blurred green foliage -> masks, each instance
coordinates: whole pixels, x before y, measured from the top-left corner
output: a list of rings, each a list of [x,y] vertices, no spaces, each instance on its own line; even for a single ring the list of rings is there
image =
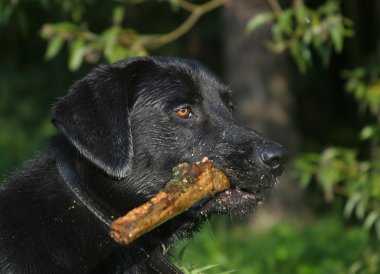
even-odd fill
[[[342,75],[346,81],[346,90],[350,93],[352,93],[357,101],[364,110],[368,108],[370,112],[377,120],[380,124],[380,66],[377,62],[376,64],[368,67],[367,68],[361,67],[351,70],[344,70]],[[364,139],[371,138],[376,138],[375,134],[371,134],[367,136],[366,132],[370,132],[366,131],[362,135]]]
[[[373,252],[373,247],[378,253],[379,247],[374,246],[368,233],[356,227],[346,228],[343,220],[336,218],[328,218],[313,222],[304,226],[288,221],[279,222],[268,231],[262,232],[256,232],[246,226],[234,224],[232,229],[227,228],[225,219],[221,218],[208,225],[189,242],[183,242],[175,246],[174,254],[178,254],[173,258],[186,273],[201,273],[197,270],[199,265],[212,267],[202,273],[219,273],[260,274],[264,273],[279,274],[313,274],[330,273],[339,274],[354,273],[379,273],[380,269],[380,255]],[[364,272],[363,268],[370,271]]]
[[[111,63],[123,59],[130,57],[148,55],[137,32],[133,29],[129,28],[123,28],[122,23],[125,14],[123,6],[117,6],[113,9],[112,16],[112,25],[103,31],[100,35],[90,32],[85,24],[79,24],[72,22],[62,22],[51,24],[45,24],[41,32],[42,37],[48,41],[48,45],[45,57],[46,60],[50,60],[55,57],[60,51],[65,42],[67,42],[69,51],[68,62],[68,66],[70,70],[77,70],[85,59],[88,63],[96,63],[99,59],[102,52],[107,61]]]
[[[346,148],[333,146],[325,149],[321,152],[301,154],[295,161],[294,166],[295,179],[305,188],[316,186],[323,191],[326,202],[335,204],[337,196],[344,198],[345,204],[342,214],[347,218],[362,223],[363,227],[374,240],[375,246],[379,247],[380,231],[380,152],[379,142],[380,124],[380,73],[379,66],[375,62],[375,65],[342,71],[347,93],[352,93],[361,109],[370,117],[367,121],[371,123],[366,125],[356,137],[366,143],[359,147]],[[273,50],[280,52],[288,48],[301,73],[306,72],[306,68],[311,66],[314,55],[319,55],[325,64],[330,63],[332,47],[338,53],[342,53],[344,38],[353,36],[352,22],[341,14],[338,1],[327,0],[323,5],[313,10],[306,7],[303,1],[295,1],[293,6],[285,10],[274,10],[271,16],[264,14],[259,15],[251,19],[247,26],[247,30],[253,30],[268,21],[273,21],[272,29],[273,41],[267,45]],[[362,258],[350,269],[323,270],[324,273],[379,273],[377,249],[368,249],[367,257],[376,258],[376,266],[366,264],[366,258]],[[314,49],[313,55],[310,47]],[[265,20],[258,17],[264,16]]]
[[[369,114],[375,118],[376,124],[365,125],[358,138],[369,143],[362,152],[359,148],[352,148],[330,147],[319,153],[307,153],[299,156],[296,160],[294,166],[297,179],[304,188],[309,187],[312,182],[316,182],[323,191],[326,202],[333,202],[336,194],[341,195],[347,198],[344,213],[347,218],[353,215],[358,219],[362,220],[367,230],[375,229],[380,239],[380,149],[379,145],[380,121],[380,66],[376,63],[366,68],[362,67],[342,72],[347,92],[352,93],[363,111],[368,110]],[[283,11],[276,0],[271,0],[273,12],[261,13],[251,19],[247,24],[247,30],[252,31],[267,23],[272,22],[272,35],[273,41],[268,43],[269,48],[276,52],[288,50],[298,65],[300,72],[305,73],[307,67],[312,65],[313,55],[310,47],[314,48],[314,55],[319,55],[325,64],[330,63],[332,47],[338,53],[342,52],[345,37],[353,37],[353,22],[342,15],[339,1],[329,0],[314,9],[308,8],[302,0],[294,1],[293,5]]]
[[[111,23],[97,32],[91,30],[91,27],[85,15],[91,7],[99,7],[99,1],[93,0],[79,0],[51,1],[39,0],[40,5],[47,9],[52,9],[54,5],[58,5],[58,7],[64,15],[62,21],[51,23],[44,23],[41,32],[42,38],[48,41],[45,59],[50,60],[55,57],[62,49],[64,44],[68,43],[68,66],[70,70],[75,71],[82,65],[83,61],[93,64],[99,61],[100,57],[104,56],[107,62],[111,63],[123,59],[130,57],[147,55],[149,49],[155,49],[174,41],[182,36],[205,14],[223,5],[227,0],[211,0],[198,4],[180,0],[163,0],[159,1],[129,0],[111,2],[112,10],[104,14],[110,14],[110,18]],[[126,19],[126,10],[132,5],[137,5],[143,3],[151,5],[155,8],[161,4],[166,3],[170,4],[172,12],[178,13],[182,10],[189,12],[188,18],[172,30],[162,34],[158,33],[140,33],[137,27],[130,26],[124,26]],[[4,2],[0,9],[0,17],[4,20],[0,20],[0,24],[6,22],[19,4],[19,0]],[[26,19],[22,9],[18,9],[19,24],[25,24]]]
[[[326,201],[333,202],[335,195],[344,196],[346,200],[343,215],[348,218],[353,217],[363,223],[363,227],[370,232],[374,231],[380,240],[380,136],[380,74],[379,65],[367,68],[358,68],[351,70],[345,70],[342,75],[346,81],[346,88],[347,92],[352,93],[363,111],[368,111],[377,123],[372,123],[364,126],[362,130],[356,137],[366,143],[364,149],[352,148],[331,147],[324,150],[320,153],[307,153],[299,156],[295,163],[295,167],[296,177],[304,188],[315,182],[323,191]]]
[[[248,22],[246,28],[246,32],[252,32],[263,25],[268,23],[272,23],[271,29],[273,41],[268,41],[266,46],[274,52],[280,53],[288,49],[302,74],[313,65],[313,56],[312,51],[316,52],[318,57],[320,57],[324,65],[328,65],[330,61],[333,49],[338,53],[342,52],[345,37],[352,37],[354,33],[353,28],[353,22],[342,15],[339,1],[333,0],[328,0],[318,8],[314,9],[309,8],[303,1],[294,1],[294,5],[283,10],[277,2],[272,12],[259,13]]]
[[[331,147],[326,149],[320,153],[309,153],[299,156],[295,163],[295,171],[300,182],[304,187],[308,187],[310,184],[315,183],[322,189],[328,202],[333,202],[335,195],[345,196],[346,200],[344,211],[344,215],[348,218],[353,216],[358,220],[363,223],[363,227],[370,232],[374,230],[380,240],[380,149],[379,144],[380,85],[379,86],[380,76],[378,67],[368,69],[360,68],[350,71],[345,71],[344,76],[347,81],[346,87],[348,92],[353,93],[359,104],[369,111],[376,119],[378,123],[365,126],[358,136],[362,141],[366,141],[365,149]]]
[[[58,75],[50,75],[57,78],[46,79],[46,74],[44,70],[37,67],[33,68],[27,68],[22,72],[16,71],[14,67],[7,62],[3,62],[0,71],[0,155],[0,164],[1,168],[0,175],[4,175],[4,172],[8,173],[12,167],[24,160],[39,149],[48,142],[49,138],[54,134],[55,130],[50,121],[51,114],[50,111],[51,103],[60,92],[54,84],[65,81],[60,80]],[[19,99],[15,105],[15,97]],[[45,89],[40,89],[42,85]],[[50,85],[55,88],[49,88]],[[34,91],[32,94],[30,90]]]

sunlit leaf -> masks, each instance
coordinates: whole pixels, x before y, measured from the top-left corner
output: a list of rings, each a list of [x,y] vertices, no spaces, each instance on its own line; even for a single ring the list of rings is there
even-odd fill
[[[49,60],[55,57],[59,52],[62,47],[64,41],[62,37],[58,36],[55,37],[49,41],[47,49],[45,55],[45,59],[48,60]]]
[[[369,213],[364,222],[364,225],[365,229],[369,230],[375,223],[375,222],[379,217],[379,213],[375,211],[373,211]]]
[[[348,200],[345,205],[344,211],[344,215],[345,217],[349,217],[351,216],[354,209],[359,202],[362,198],[361,194],[357,193],[354,193]]]
[[[274,43],[271,43],[275,45],[277,48],[280,43],[281,45],[287,47],[286,41],[284,35],[284,34],[281,29],[277,24],[273,24],[271,28],[272,35]]]
[[[277,23],[278,27],[285,33],[283,34],[289,35],[292,33],[293,29],[293,17],[294,13],[293,9],[290,8],[285,10],[278,16]]]
[[[360,220],[364,218],[366,212],[367,206],[367,199],[363,199],[365,198],[361,199],[359,203],[357,204],[355,212],[355,216]]]
[[[307,7],[303,4],[300,3],[300,4],[295,5],[295,15],[297,22],[300,26],[304,26],[308,21],[308,11]]]
[[[201,267],[195,269],[190,272],[192,274],[201,274],[206,270],[213,268],[214,268],[218,265],[209,265]]]
[[[122,6],[118,6],[114,8],[113,13],[113,20],[114,24],[119,25],[121,24],[124,18],[125,12],[124,8]]]
[[[344,35],[343,30],[340,26],[336,26],[332,28],[331,27],[330,32],[331,36],[333,44],[334,44],[334,48],[337,53],[341,53],[343,48]]]
[[[304,188],[306,188],[310,183],[312,178],[312,174],[304,173],[300,176],[299,180],[300,186]]]
[[[105,58],[107,59],[107,61],[111,63],[112,61],[116,59],[114,55],[115,54],[114,50],[117,43],[119,31],[119,28],[117,27],[111,27],[104,32],[101,37],[102,41],[104,41],[104,50],[103,50]]]
[[[376,131],[376,127],[372,126],[365,126],[360,133],[360,136],[361,140],[366,140],[371,138]]]
[[[326,15],[333,15],[340,12],[340,9],[338,1],[334,1],[328,0],[330,1],[326,1],[325,4],[321,5],[318,9],[318,13],[319,12]]]
[[[263,12],[265,13],[260,13],[249,20],[246,26],[246,32],[250,32],[249,33],[254,31],[260,27],[270,22],[274,19],[274,14],[271,12]]]
[[[83,40],[79,38],[76,39],[70,43],[69,62],[69,69],[73,71],[77,70],[81,65],[82,64],[85,53],[85,44],[84,40]]]
[[[303,57],[303,54],[302,47],[298,41],[292,41],[290,44],[290,52],[297,65],[299,70],[301,73],[305,73],[307,68],[306,61]]]
[[[180,11],[180,7],[179,3],[180,5],[180,0],[169,0],[169,3],[170,1],[172,11],[176,12]]]

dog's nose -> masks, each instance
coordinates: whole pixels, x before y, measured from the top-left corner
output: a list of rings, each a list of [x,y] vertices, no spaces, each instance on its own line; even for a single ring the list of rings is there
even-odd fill
[[[275,170],[281,172],[284,170],[284,167],[288,157],[286,152],[282,146],[278,144],[274,143],[270,143],[272,144],[266,144],[263,148],[260,154],[260,157],[263,163],[268,167],[273,170]]]

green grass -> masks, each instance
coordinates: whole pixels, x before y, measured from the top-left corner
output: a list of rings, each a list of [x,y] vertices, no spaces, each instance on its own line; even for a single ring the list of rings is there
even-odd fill
[[[207,225],[197,234],[193,240],[178,243],[173,249],[175,263],[187,273],[224,273],[229,270],[241,274],[320,274],[332,274],[349,273],[348,269],[356,262],[360,260],[368,247],[371,240],[367,232],[358,227],[346,228],[339,219],[327,218],[299,227],[289,222],[280,222],[268,231],[262,233],[254,232],[246,226],[237,225],[230,229],[225,225],[225,221],[218,219]],[[198,270],[203,267],[211,267],[205,270]],[[354,272],[358,273],[369,273],[367,272]]]

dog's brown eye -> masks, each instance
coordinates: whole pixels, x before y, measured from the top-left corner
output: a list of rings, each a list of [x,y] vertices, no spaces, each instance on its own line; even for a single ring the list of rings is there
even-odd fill
[[[184,107],[182,107],[176,110],[175,111],[176,115],[182,118],[189,118],[193,116],[193,112],[192,114],[190,107],[186,106]]]

